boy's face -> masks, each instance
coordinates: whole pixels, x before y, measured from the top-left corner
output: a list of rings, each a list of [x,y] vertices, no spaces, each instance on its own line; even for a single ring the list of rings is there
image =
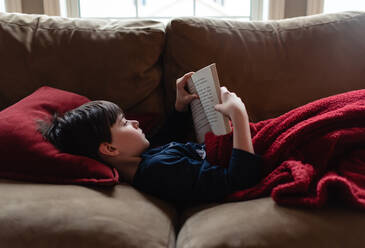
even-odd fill
[[[111,144],[119,151],[119,155],[128,157],[133,156],[133,157],[140,156],[142,152],[148,148],[150,144],[142,130],[139,127],[138,121],[134,120],[127,120],[122,113],[118,117],[111,129],[112,140]]]

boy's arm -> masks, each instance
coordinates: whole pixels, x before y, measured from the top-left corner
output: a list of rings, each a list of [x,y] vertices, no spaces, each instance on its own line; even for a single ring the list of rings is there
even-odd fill
[[[233,148],[242,150],[247,151],[254,154],[254,148],[253,148],[251,135],[249,123],[249,119],[247,113],[245,109],[238,109],[233,113],[231,118],[234,130],[233,135]]]
[[[214,201],[222,201],[226,196],[235,191],[249,188],[254,186],[260,182],[262,175],[263,160],[261,156],[244,150],[233,148],[230,160],[229,167],[225,168],[221,166],[209,164],[208,160],[204,160],[200,170],[198,180],[195,184],[194,190],[195,198],[199,201],[207,202]]]
[[[233,147],[229,165],[227,169],[220,166],[215,166],[217,170],[212,170],[212,166],[206,166],[201,168],[209,168],[209,169],[200,174],[197,193],[198,194],[197,198],[203,200],[218,200],[223,198],[234,191],[246,189],[254,186],[261,180],[262,176],[263,159],[261,156],[254,153],[249,125],[249,119],[246,111],[243,109],[242,111],[238,111],[231,115],[231,118],[234,129],[233,134]],[[206,160],[205,163],[209,163]]]
[[[215,105],[215,109],[230,118],[232,122],[234,130],[233,133],[233,148],[239,149],[250,152],[250,153],[254,153],[251,137],[248,115],[244,104],[240,98],[236,96],[235,92],[229,92],[226,87],[222,86],[221,89],[221,93],[222,103]]]

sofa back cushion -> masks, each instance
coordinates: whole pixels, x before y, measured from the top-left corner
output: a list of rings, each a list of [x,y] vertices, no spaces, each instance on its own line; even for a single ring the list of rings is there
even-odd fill
[[[164,113],[162,106],[162,95],[163,91],[161,87],[162,69],[160,59],[164,44],[164,25],[160,22],[149,20],[131,22],[110,20],[88,20],[46,16],[42,15],[10,14],[0,13],[0,109],[7,107],[44,85],[66,90],[84,95],[93,100],[103,99],[115,102],[126,111]]]
[[[216,62],[221,85],[225,85],[240,96],[245,103],[251,120],[255,122],[280,115],[294,108],[320,98],[347,91],[364,88],[365,82],[365,12],[343,12],[336,14],[327,14],[295,18],[277,21],[255,22],[230,21],[200,18],[178,18],[171,21],[166,29],[166,50],[164,56],[164,67],[168,106],[175,100],[175,79],[189,71],[195,71],[211,63]]]

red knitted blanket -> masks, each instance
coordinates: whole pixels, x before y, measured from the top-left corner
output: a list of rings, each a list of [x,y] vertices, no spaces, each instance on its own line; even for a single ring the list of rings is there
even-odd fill
[[[264,158],[263,177],[260,183],[251,188],[235,192],[227,197],[225,201],[235,201],[251,199],[269,195],[279,204],[286,205],[312,207],[321,207],[330,199],[339,200],[365,210],[365,90],[356,90],[320,99],[294,109],[278,117],[250,124],[252,139],[255,152]],[[227,167],[232,150],[232,133],[221,136],[215,136],[211,133],[207,133],[205,139],[207,158],[209,162]]]

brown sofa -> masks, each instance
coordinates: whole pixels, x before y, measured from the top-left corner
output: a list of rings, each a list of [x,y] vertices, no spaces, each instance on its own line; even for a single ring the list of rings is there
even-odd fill
[[[213,62],[217,63],[221,83],[239,95],[245,103],[252,123],[274,117],[318,98],[365,87],[365,12],[345,12],[337,14],[320,15],[267,22],[242,22],[195,18],[175,18],[167,26],[155,21],[143,21],[133,22],[71,19],[36,15],[0,14],[0,110],[11,105],[43,85],[47,85],[81,94],[93,99],[105,99],[116,102],[125,110],[136,113],[153,112],[161,115],[161,124],[172,108],[175,96],[175,80],[186,72],[196,70]],[[0,179],[0,247],[225,247],[365,247],[365,213],[342,205],[339,201],[330,202],[324,209],[308,209],[290,208],[277,205],[269,196],[249,201],[201,205],[184,209],[177,209],[172,205],[154,197],[140,192],[125,183],[112,187],[89,187],[74,185],[41,184]]]

